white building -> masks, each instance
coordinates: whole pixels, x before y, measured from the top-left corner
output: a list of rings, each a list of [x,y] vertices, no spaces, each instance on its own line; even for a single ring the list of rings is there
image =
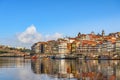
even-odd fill
[[[58,53],[62,54],[66,54],[67,52],[67,43],[65,42],[60,42],[58,45]]]

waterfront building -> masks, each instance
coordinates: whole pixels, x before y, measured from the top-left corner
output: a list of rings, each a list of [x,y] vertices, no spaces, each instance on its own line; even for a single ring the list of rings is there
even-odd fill
[[[67,44],[67,40],[61,39],[59,39],[58,42],[58,53],[63,54],[67,54],[68,53]]]
[[[47,41],[48,45],[48,51],[49,53],[54,54],[58,53],[58,42],[54,40],[49,40],[51,41]]]
[[[114,52],[115,50],[115,43],[114,42],[112,43],[111,41],[107,41],[107,52]]]
[[[76,42],[75,40],[72,44],[71,42],[71,54],[76,53]]]
[[[102,45],[102,52],[107,52],[107,42],[105,40]]]
[[[77,47],[77,52],[96,52],[96,42],[95,41],[83,40],[82,42],[81,40],[81,44],[80,42],[78,49]]]
[[[46,46],[47,48],[47,43],[45,42],[37,42],[39,43],[35,43],[31,48],[32,48],[32,52],[40,54],[38,53],[46,53],[47,51]]]
[[[80,31],[76,37],[72,37],[60,38],[56,40],[52,40],[45,42],[38,42],[32,45],[34,46],[31,47],[33,52],[38,53],[52,53],[56,54],[59,53],[68,54],[73,53],[71,54],[86,52],[107,52],[105,53],[111,52],[115,52],[116,50],[116,52],[120,51],[120,32],[114,33],[110,33],[109,35],[105,35],[105,31],[103,29],[101,35],[99,35],[101,34],[97,35],[93,32],[92,32],[89,34],[81,34]]]
[[[68,43],[73,43],[76,39],[77,38],[68,38]]]
[[[32,52],[35,53],[40,53],[39,43],[35,43],[31,48]]]
[[[115,45],[116,47],[115,48],[116,52],[120,52],[120,40],[117,40]]]
[[[102,42],[100,42],[96,44],[96,51],[98,52],[102,52]]]

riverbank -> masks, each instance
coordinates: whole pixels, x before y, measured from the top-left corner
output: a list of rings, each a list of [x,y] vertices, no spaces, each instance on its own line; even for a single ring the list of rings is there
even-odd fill
[[[11,53],[2,53],[1,55],[0,53],[0,57],[24,57],[24,54]]]
[[[110,55],[102,54],[98,54],[100,55],[96,54],[91,54],[93,55],[89,54],[90,55],[84,54],[86,55],[80,54],[36,54],[32,57],[36,59],[37,58],[45,58],[58,59],[79,59],[92,60],[120,60],[120,56],[117,54]]]
[[[30,55],[30,50],[28,49],[22,48],[24,49],[19,48],[15,48],[6,46],[0,46],[0,57],[23,57],[27,55]]]

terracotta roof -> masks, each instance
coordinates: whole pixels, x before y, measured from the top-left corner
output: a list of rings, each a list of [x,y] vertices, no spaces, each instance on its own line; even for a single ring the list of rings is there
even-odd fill
[[[98,43],[97,42],[88,40],[83,40],[82,42],[82,46],[89,45],[94,46]]]
[[[52,42],[56,40],[50,40],[46,42]]]

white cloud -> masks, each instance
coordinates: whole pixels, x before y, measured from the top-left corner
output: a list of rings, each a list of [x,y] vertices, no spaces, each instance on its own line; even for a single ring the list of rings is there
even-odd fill
[[[37,32],[36,27],[33,25],[32,25],[28,27],[25,31],[21,33],[17,36],[19,41],[23,43],[34,43],[40,41],[44,41],[53,40],[57,40],[58,38],[62,38],[63,35],[59,33],[56,33],[52,35],[47,34],[49,35],[44,35],[44,37],[41,33]]]
[[[8,38],[9,37],[5,38],[0,38],[0,44],[2,45],[6,45],[14,47],[22,47],[29,48],[35,43],[41,41],[55,40],[59,38],[62,38],[62,34],[58,33],[52,34],[54,35],[48,35],[50,34],[46,35],[43,35],[37,31],[35,26],[33,25],[30,26],[24,31],[16,35],[14,35]]]
[[[30,25],[32,26],[28,27],[25,31],[18,35],[18,40],[23,43],[33,43],[38,41],[42,41],[43,39],[42,40],[42,35],[41,34],[37,32],[36,27],[34,25]]]
[[[57,40],[58,38],[62,38],[63,35],[59,33],[56,33],[52,35],[46,35],[45,38],[46,42],[48,40]]]
[[[59,38],[62,38],[62,34],[58,33],[52,34],[54,35],[48,35],[50,34],[46,35],[43,35],[37,31],[35,26],[33,25],[30,26],[24,31],[16,35],[14,35],[8,38],[0,38],[0,45],[6,45],[14,47],[22,47],[29,48],[35,43],[41,41],[55,40]]]

